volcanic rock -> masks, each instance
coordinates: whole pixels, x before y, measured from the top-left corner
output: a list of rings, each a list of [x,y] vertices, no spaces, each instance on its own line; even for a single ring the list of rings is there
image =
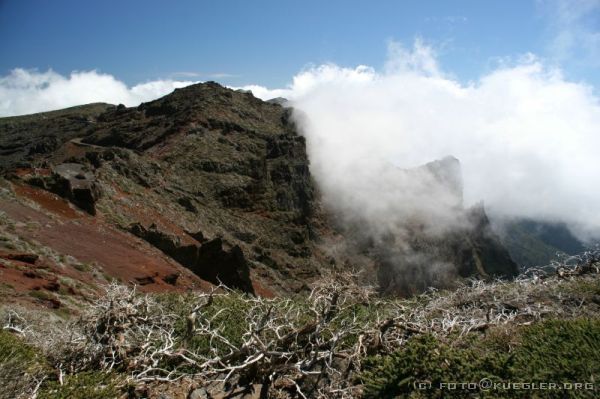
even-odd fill
[[[30,253],[18,252],[10,252],[0,251],[0,258],[8,259],[30,264],[35,264],[39,258],[39,255]]]
[[[100,187],[97,183],[94,173],[88,170],[85,165],[77,163],[62,163],[52,168],[50,176],[37,176],[27,181],[31,184],[39,186],[60,196],[68,200],[75,205],[90,214],[95,216],[96,212],[95,205],[101,195],[101,191]]]
[[[159,230],[154,224],[147,229],[138,222],[129,227],[129,231],[148,242],[205,280],[218,285],[222,283],[229,287],[241,290],[250,293],[255,293],[250,279],[248,264],[240,247],[236,245],[226,250],[222,239],[218,238],[198,244],[182,245],[179,238]],[[170,284],[174,284],[177,278],[170,277]]]

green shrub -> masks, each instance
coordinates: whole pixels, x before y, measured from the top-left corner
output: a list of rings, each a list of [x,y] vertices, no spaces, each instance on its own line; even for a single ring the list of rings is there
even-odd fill
[[[72,265],[75,269],[81,272],[89,272],[93,270],[93,267],[88,263],[76,263]]]
[[[513,379],[531,382],[600,382],[600,320],[579,319],[577,320],[551,320],[528,327],[523,330],[521,343],[514,352]]]
[[[579,297],[592,297],[595,295],[600,295],[600,279],[589,279],[575,280],[570,282],[566,285],[565,290],[568,293],[577,295]]]
[[[246,324],[245,319],[251,304],[245,300],[245,294],[233,292],[226,295],[215,295],[210,305],[202,307],[198,312],[197,318],[210,319],[212,329],[218,329],[221,335],[235,345],[240,345],[242,341],[242,336],[245,331]],[[208,337],[202,336],[188,336],[188,317],[198,304],[194,295],[164,294],[157,298],[160,304],[170,313],[176,315],[175,334],[179,341],[179,344],[199,353],[208,353],[209,347]],[[218,347],[222,350],[226,350],[226,347]]]
[[[357,303],[345,309],[341,310],[338,316],[331,323],[330,329],[334,332],[348,324],[369,325],[374,325],[377,321],[378,314],[380,318],[385,314],[385,308],[386,304],[382,303],[369,304]],[[342,339],[338,344],[340,347],[344,348],[351,347],[357,343],[359,338],[359,334],[351,334]],[[307,317],[305,321],[307,324],[314,316],[310,313],[306,313]],[[331,334],[325,332],[324,337],[329,339]]]
[[[467,397],[474,394],[491,397],[547,397],[568,398],[593,397],[597,392],[582,390],[554,390],[536,391],[503,389],[477,392],[466,390],[438,390],[439,382],[477,382],[486,377],[495,382],[558,383],[593,382],[597,384],[600,377],[600,320],[577,319],[573,320],[550,320],[509,332],[490,331],[486,336],[472,335],[468,338],[449,339],[452,345],[427,335],[413,337],[399,350],[389,355],[369,358],[364,364],[362,378],[365,385],[365,398],[417,397]],[[415,389],[414,382],[431,382],[432,389],[421,391]]]
[[[415,390],[415,383],[424,382],[430,383],[432,387],[439,387],[439,383],[478,381],[483,378],[497,380],[503,377],[503,370],[507,369],[508,356],[504,354],[492,355],[484,351],[472,340],[464,343],[469,345],[454,347],[442,342],[430,335],[420,335],[410,339],[402,349],[390,355],[373,357],[367,360],[364,365],[363,380],[365,384],[365,398],[420,397],[421,393],[428,397],[442,397],[449,392],[436,389],[421,391]],[[466,390],[450,392],[456,396],[470,396],[474,392]]]
[[[45,301],[49,300],[53,298],[53,296],[46,291],[39,289],[41,290],[33,290],[29,291],[29,295],[32,297],[41,301]]]
[[[42,378],[42,377],[48,369],[40,355],[34,349],[27,345],[19,338],[4,330],[0,329],[0,388],[0,399],[12,399],[20,397],[27,397],[35,385],[36,381]]]
[[[232,294],[224,296],[216,296],[211,305],[202,309],[202,314],[198,317],[203,317],[212,320],[211,325],[213,329],[218,329],[221,335],[225,338],[232,344],[237,347],[241,346],[243,334],[246,330],[246,316],[251,305],[243,300],[243,294]],[[209,353],[210,344],[208,336],[200,335],[196,335],[191,338],[188,344],[191,349],[200,353]],[[228,351],[228,347],[217,342],[216,346],[219,351]]]
[[[122,388],[124,384],[124,379],[114,374],[98,372],[85,372],[66,376],[62,385],[57,381],[50,381],[44,384],[38,395],[38,399],[115,399],[122,395]]]

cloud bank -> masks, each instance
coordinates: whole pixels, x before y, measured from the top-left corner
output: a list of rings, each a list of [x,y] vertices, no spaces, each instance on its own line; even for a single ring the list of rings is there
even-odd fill
[[[530,54],[513,65],[504,65],[470,84],[462,84],[443,72],[432,49],[417,41],[411,50],[392,43],[387,65],[382,72],[366,66],[353,68],[325,65],[309,69],[296,76],[285,94],[304,116],[302,124],[308,142],[313,171],[330,203],[348,207],[354,212],[380,212],[382,222],[402,213],[403,187],[395,183],[387,165],[410,168],[450,155],[457,157],[462,165],[466,204],[483,200],[488,210],[500,215],[566,222],[583,238],[600,232],[600,191],[596,182],[600,174],[597,150],[600,146],[600,102],[590,86],[567,81],[558,69],[549,67]],[[412,200],[428,204],[429,198],[423,196]]]
[[[142,102],[152,100],[169,93],[177,88],[186,86],[195,82],[188,81],[160,80],[139,84],[129,88],[122,82],[107,74],[102,74],[96,71],[73,72],[68,76],[63,76],[51,70],[44,72],[21,69],[13,69],[7,76],[0,77],[0,116],[20,115],[57,109],[94,102],[105,102],[115,104],[121,103],[130,106],[138,105]]]
[[[426,209],[442,194],[428,193],[416,197],[410,192],[419,189],[398,174],[398,168],[409,169],[451,155],[459,159],[462,167],[465,204],[469,205],[483,200],[488,210],[499,216],[526,217],[568,223],[580,237],[600,236],[600,190],[597,185],[600,169],[597,152],[600,147],[600,100],[589,86],[567,80],[560,70],[529,54],[517,62],[502,65],[473,82],[466,83],[456,80],[439,65],[434,50],[418,40],[410,49],[396,43],[390,44],[387,64],[380,71],[366,65],[349,68],[331,64],[310,67],[296,75],[288,87],[274,90],[256,85],[241,87],[264,99],[286,97],[292,102],[307,141],[312,170],[329,204],[352,214],[364,216],[383,224],[402,219],[413,210]],[[17,69],[0,79],[0,115],[10,115],[28,113],[99,101],[124,104],[131,106],[154,99],[193,82],[187,81],[160,80],[129,87],[112,76],[95,72],[75,72],[66,77],[52,71],[39,72]],[[442,223],[445,215],[437,214],[431,223]]]

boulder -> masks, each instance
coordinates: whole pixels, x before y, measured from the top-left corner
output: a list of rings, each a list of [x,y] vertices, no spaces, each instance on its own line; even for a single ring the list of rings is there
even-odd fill
[[[176,250],[181,246],[179,237],[160,231],[154,223],[147,228],[139,223],[135,223],[130,225],[128,230],[133,234],[142,239],[166,254],[170,256],[174,256]]]
[[[0,251],[0,258],[8,259],[30,264],[35,264],[39,258],[39,255],[30,253],[18,252],[10,252]]]
[[[52,168],[52,172],[50,176],[36,177],[29,180],[30,184],[37,185],[66,199],[81,209],[92,215],[96,214],[95,204],[101,196],[101,190],[99,185],[93,172],[89,171],[85,165],[77,163],[62,163]]]
[[[197,262],[192,271],[202,278],[215,284],[222,283],[229,287],[239,289],[245,292],[254,293],[253,287],[250,279],[248,264],[241,249],[237,244],[228,250],[224,248],[222,238],[216,238],[201,245]]]
[[[157,226],[153,224],[147,228],[139,223],[134,223],[128,229],[131,233],[144,240],[196,274],[201,278],[214,284],[222,283],[231,288],[254,294],[254,290],[250,278],[248,264],[240,247],[236,245],[230,248],[226,248],[222,239],[218,238],[207,240],[201,235],[194,234],[199,243],[195,244],[182,245],[180,238],[171,234],[161,231]],[[176,279],[169,279],[175,284]]]

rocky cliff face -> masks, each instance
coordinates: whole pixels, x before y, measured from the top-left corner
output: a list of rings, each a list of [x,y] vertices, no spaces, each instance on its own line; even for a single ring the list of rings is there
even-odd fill
[[[186,87],[155,101],[132,108],[99,104],[31,116],[0,119],[0,165],[8,194],[1,205],[7,209],[16,204],[35,209],[63,226],[74,222],[65,216],[71,212],[81,218],[79,222],[103,232],[115,230],[132,240],[132,251],[148,253],[150,247],[158,255],[194,274],[199,282],[192,284],[188,273],[185,280],[178,271],[159,276],[147,271],[135,278],[147,288],[175,286],[186,283],[185,287],[201,286],[201,280],[216,284],[220,282],[241,290],[262,295],[277,295],[301,291],[325,269],[359,263],[347,254],[334,254],[326,244],[343,236],[344,230],[334,226],[321,208],[318,192],[311,178],[304,138],[298,135],[289,110],[274,102],[264,102],[247,93],[229,90],[214,82]],[[417,232],[412,245],[437,261],[453,265],[452,275],[513,275],[513,264],[488,229],[488,222],[482,209],[466,211],[476,221],[471,228],[425,242]],[[359,251],[374,263],[385,291],[411,292],[437,280],[427,279],[409,289],[389,277],[390,270],[397,270],[399,254],[392,239],[387,245],[366,245]],[[442,161],[427,166],[442,184],[449,184],[457,198],[463,195],[454,162]],[[53,241],[29,234],[24,228],[16,232],[24,240],[34,240],[47,248],[73,256],[81,256],[81,245],[56,245]],[[68,201],[71,205],[49,207],[42,191],[58,195],[52,201]],[[408,266],[398,269],[400,274],[418,273],[418,263],[403,259]],[[24,210],[6,213],[20,224]],[[113,270],[102,258],[98,257],[98,267]],[[75,235],[64,240],[78,240]],[[407,284],[411,279],[399,278]]]
[[[442,288],[453,288],[458,277],[477,277],[485,279],[516,276],[519,272],[518,268],[491,228],[485,212],[480,205],[464,211],[464,216],[468,222],[464,226],[450,230],[438,235],[429,235],[417,230],[412,230],[402,242],[392,235],[388,239],[388,243],[374,247],[373,251],[380,262],[377,272],[379,284],[384,293],[406,295],[419,293],[431,286]]]
[[[450,288],[454,286],[458,278],[476,276],[482,278],[513,277],[518,274],[518,268],[492,229],[482,204],[466,209],[463,204],[462,172],[459,160],[453,157],[446,157],[412,169],[387,169],[386,174],[398,178],[389,180],[398,182],[398,186],[381,188],[384,193],[372,192],[375,202],[379,196],[388,196],[386,191],[399,192],[412,189],[414,195],[405,195],[406,203],[394,204],[375,220],[344,214],[334,221],[343,236],[344,250],[351,254],[349,262],[359,260],[362,269],[370,270],[370,283],[378,285],[384,294],[395,295],[408,295],[421,292],[431,286]]]

